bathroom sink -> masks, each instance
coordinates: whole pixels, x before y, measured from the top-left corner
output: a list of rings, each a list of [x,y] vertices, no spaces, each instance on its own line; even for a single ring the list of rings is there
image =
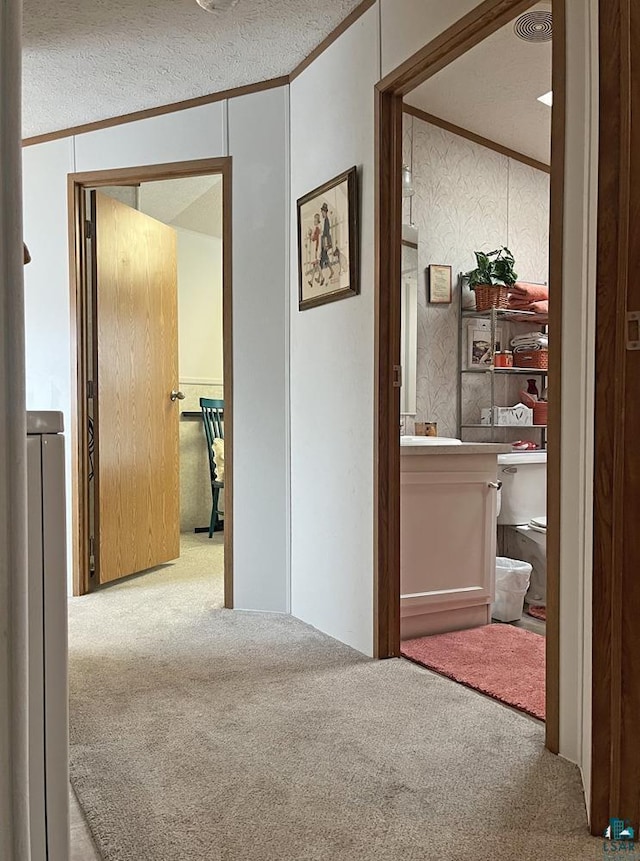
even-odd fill
[[[421,436],[400,436],[400,442],[401,446],[408,446],[461,445],[461,440],[453,438]]]

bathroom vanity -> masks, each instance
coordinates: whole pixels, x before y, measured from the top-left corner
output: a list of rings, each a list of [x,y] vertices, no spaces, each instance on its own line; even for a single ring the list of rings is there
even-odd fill
[[[490,623],[495,580],[497,481],[497,456],[512,451],[511,445],[468,443],[440,438],[401,437],[401,635],[403,639],[479,626]]]

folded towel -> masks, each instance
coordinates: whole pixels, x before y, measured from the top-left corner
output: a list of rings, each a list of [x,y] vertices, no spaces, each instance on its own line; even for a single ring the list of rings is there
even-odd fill
[[[525,350],[530,349],[548,349],[548,337],[543,336],[537,339],[523,340],[516,342],[512,341],[511,345],[514,350],[523,349]]]
[[[521,344],[514,347],[513,352],[517,353],[522,352],[537,351],[547,349],[547,347],[545,344],[544,346],[534,342],[527,344]]]
[[[547,336],[539,331],[532,331],[512,338],[511,343],[514,346],[523,343],[537,342],[541,339],[545,339],[547,341]]]
[[[536,301],[531,304],[530,309],[532,312],[542,315],[548,315],[549,305],[548,301],[544,300]]]
[[[539,301],[548,300],[548,288],[546,285],[532,284],[524,282],[517,282],[510,288],[510,293],[514,300],[518,302],[525,300],[529,303]]]

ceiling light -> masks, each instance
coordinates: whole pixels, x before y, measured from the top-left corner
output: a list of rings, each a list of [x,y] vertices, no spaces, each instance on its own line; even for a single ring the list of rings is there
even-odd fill
[[[410,168],[407,164],[403,164],[402,169],[402,198],[410,197],[414,194],[414,190],[412,173]]]
[[[195,0],[204,10],[212,13],[225,11],[230,9],[237,5],[238,0]]]
[[[548,106],[552,107],[553,95],[552,91],[549,92],[540,96],[537,100],[543,103]]]

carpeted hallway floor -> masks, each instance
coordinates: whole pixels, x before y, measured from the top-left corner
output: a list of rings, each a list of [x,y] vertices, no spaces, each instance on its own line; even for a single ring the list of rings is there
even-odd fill
[[[601,842],[588,838],[578,770],[543,750],[543,727],[476,693],[403,660],[373,662],[290,617],[220,610],[222,539],[193,539],[180,562],[70,603],[71,779],[104,861],[450,861],[545,861],[601,858]]]

